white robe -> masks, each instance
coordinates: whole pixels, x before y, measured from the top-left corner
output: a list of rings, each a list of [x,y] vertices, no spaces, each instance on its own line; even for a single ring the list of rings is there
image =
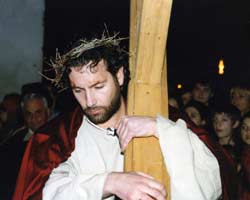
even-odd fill
[[[103,186],[107,176],[110,172],[122,172],[123,168],[124,158],[121,152],[118,139],[113,132],[98,127],[90,122],[84,116],[84,121],[78,132],[75,143],[75,148],[68,160],[62,163],[56,168],[52,172],[43,190],[43,200],[98,200],[102,199]],[[210,151],[197,136],[187,129],[184,121],[179,120],[175,123],[162,117],[157,116],[157,129],[159,136],[160,145],[170,178],[171,200],[214,200],[219,198],[222,192],[218,161]],[[106,200],[112,200],[115,196],[111,196]]]

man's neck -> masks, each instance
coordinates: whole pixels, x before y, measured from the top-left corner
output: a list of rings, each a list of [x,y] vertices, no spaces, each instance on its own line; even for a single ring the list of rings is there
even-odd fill
[[[125,103],[123,97],[121,100],[121,105],[117,112],[112,116],[109,120],[102,124],[98,124],[98,126],[105,129],[110,128],[116,127],[114,126],[120,121],[121,117],[124,117],[122,116],[126,115],[126,108]]]

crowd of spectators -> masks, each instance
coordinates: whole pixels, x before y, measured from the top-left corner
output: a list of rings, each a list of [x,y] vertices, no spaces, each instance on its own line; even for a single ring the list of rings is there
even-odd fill
[[[211,80],[204,79],[194,80],[194,83],[188,88],[181,90],[171,90],[169,97],[169,106],[170,118],[175,120],[180,117],[192,124],[196,129],[192,130],[202,130],[214,140],[216,140],[223,148],[225,152],[229,155],[233,162],[238,175],[239,197],[236,199],[243,200],[250,199],[250,83],[243,82],[232,86],[228,88],[223,88],[223,94],[219,93]]]

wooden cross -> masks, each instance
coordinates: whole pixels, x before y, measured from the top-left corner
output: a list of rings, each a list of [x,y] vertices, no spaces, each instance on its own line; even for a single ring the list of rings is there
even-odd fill
[[[129,85],[128,100],[127,108],[130,115],[140,115],[155,116],[159,113],[167,118],[168,113],[166,59],[166,43],[171,10],[172,4],[172,0],[130,0],[130,62],[131,80]],[[151,175],[164,184],[168,192],[168,200],[170,199],[170,190],[169,177],[166,170],[160,149],[158,140],[153,137],[148,138],[133,139],[126,150],[125,159],[125,169],[128,171],[141,171]]]

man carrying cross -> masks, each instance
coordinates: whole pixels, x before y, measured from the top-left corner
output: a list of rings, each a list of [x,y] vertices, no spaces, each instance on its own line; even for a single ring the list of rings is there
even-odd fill
[[[17,200],[36,199],[54,200],[83,199],[89,200],[104,199],[112,199],[116,196],[122,199],[156,199],[163,200],[167,195],[163,185],[148,175],[140,172],[123,172],[124,157],[123,153],[132,138],[154,136],[159,139],[164,160],[166,165],[172,168],[169,172],[171,184],[171,198],[175,200],[193,200],[218,199],[222,192],[219,166],[216,158],[200,139],[191,131],[187,128],[185,122],[180,120],[175,123],[160,116],[156,117],[136,116],[127,116],[125,98],[121,95],[127,85],[129,78],[128,66],[126,62],[127,54],[119,45],[119,39],[115,37],[96,39],[90,41],[80,40],[79,44],[62,56],[58,55],[52,65],[56,71],[55,84],[70,87],[79,105],[73,112],[59,116],[43,127],[33,136],[28,145],[19,174],[16,190],[13,199]]]

